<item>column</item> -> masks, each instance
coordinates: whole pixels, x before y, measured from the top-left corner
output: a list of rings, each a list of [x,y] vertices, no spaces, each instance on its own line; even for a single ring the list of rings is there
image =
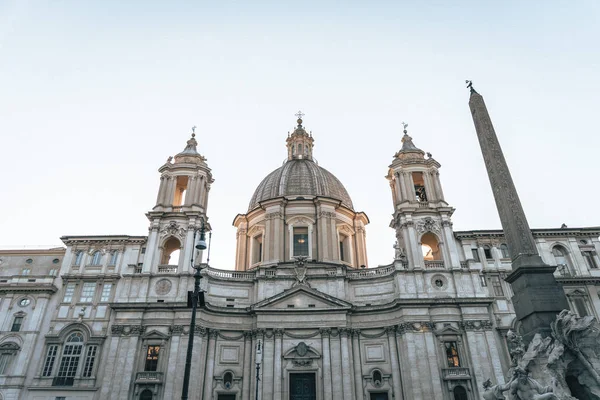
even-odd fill
[[[341,355],[342,377],[342,388],[343,392],[344,400],[353,400],[353,395],[351,378],[350,363],[350,357],[348,345],[348,339],[349,329],[345,328],[340,328],[339,331],[340,337]]]
[[[405,182],[406,188],[406,190],[407,200],[412,202],[416,201],[416,196],[414,190],[414,184],[412,178],[412,174],[408,172],[404,172],[403,174]]]
[[[206,365],[204,383],[204,393],[203,400],[212,400],[213,396],[214,369],[215,363],[215,353],[216,343],[218,336],[219,332],[218,330],[210,329],[209,334],[207,338],[208,342],[208,348],[206,360]]]
[[[437,194],[431,178],[431,171],[424,171],[423,174],[424,182],[428,201],[433,201],[437,200]]]
[[[197,177],[195,176],[188,176],[188,183],[186,193],[185,201],[183,205],[187,206],[191,206],[193,204],[194,196],[197,184]]]
[[[392,369],[392,378],[393,380],[392,385],[394,392],[394,400],[402,400],[403,398],[401,383],[400,370],[398,357],[398,353],[396,339],[396,326],[391,326],[386,328],[386,331],[388,339],[388,344],[390,353],[390,357]]]
[[[269,334],[265,334],[265,339],[263,342],[263,354],[261,372],[262,370],[261,385],[262,399],[267,400],[273,400],[273,394],[272,390],[274,385],[273,381],[274,367],[274,339],[275,341],[273,330]]]
[[[322,343],[323,365],[323,400],[332,400],[332,384],[331,365],[330,342],[330,337],[331,329],[327,328],[320,328]]]
[[[157,196],[156,205],[162,204],[162,202],[164,194],[165,181],[165,177],[161,175],[160,179],[160,183],[158,192]]]
[[[192,272],[191,259],[194,249],[195,251],[194,234],[194,230],[193,226],[188,226],[188,231],[187,229],[185,241],[183,244],[183,259],[181,259],[178,270],[182,272]],[[198,261],[194,260],[196,262]]]
[[[273,387],[273,400],[281,400],[283,395],[282,392],[282,339],[284,331],[283,329],[275,329],[273,333],[275,337],[274,360]]]
[[[167,178],[167,182],[166,189],[165,191],[163,204],[165,204],[165,206],[172,206],[174,197],[174,192],[176,184],[176,177],[172,176],[168,176]]]
[[[363,400],[364,396],[363,390],[362,367],[360,347],[359,339],[360,337],[360,329],[352,329],[352,349],[353,353],[354,375],[355,390],[356,400]]]
[[[250,395],[252,368],[252,332],[247,330],[244,334],[244,356],[242,388],[242,400],[250,400]]]
[[[435,171],[434,181],[438,195],[438,199],[443,201],[444,199],[444,197],[440,179],[438,171]]]

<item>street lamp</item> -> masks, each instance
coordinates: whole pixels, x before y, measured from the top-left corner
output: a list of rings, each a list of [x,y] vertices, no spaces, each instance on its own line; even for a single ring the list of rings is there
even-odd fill
[[[189,384],[190,378],[194,336],[196,323],[196,312],[199,303],[202,308],[205,304],[204,293],[200,291],[200,280],[203,277],[200,275],[201,265],[194,265],[194,258],[195,250],[192,250],[191,261],[191,267],[195,269],[194,278],[194,292],[188,292],[188,308],[191,302],[192,314],[190,324],[187,350],[185,367],[182,393],[181,400],[187,400],[188,398]],[[194,236],[193,241],[197,250],[203,250],[207,249],[206,236],[206,228],[203,220],[202,219],[200,229],[194,231]],[[200,234],[198,241],[196,241],[196,237],[199,230]]]
[[[258,400],[259,387],[260,375],[260,365],[262,361],[262,340],[258,338],[257,342],[256,351],[256,355],[255,359],[256,363],[256,377],[255,400]]]

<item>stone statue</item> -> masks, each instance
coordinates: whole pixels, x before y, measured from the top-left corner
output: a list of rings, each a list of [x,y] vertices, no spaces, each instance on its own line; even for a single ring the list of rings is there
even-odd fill
[[[510,383],[510,394],[512,400],[560,400],[553,392],[552,387],[547,386],[545,387],[539,384],[539,383],[528,376],[528,372],[520,367],[515,367],[513,371],[513,378]]]
[[[396,241],[393,246],[393,247],[395,251],[394,259],[397,260],[402,260],[406,257],[404,249],[399,245],[398,241]]]
[[[493,385],[489,377],[483,384],[484,391],[483,396],[483,400],[505,400],[506,398],[502,393],[510,389],[510,387],[512,380],[507,383],[503,385],[497,384],[499,385]]]
[[[522,358],[524,353],[525,353],[525,349],[523,341],[521,336],[517,335],[513,330],[509,330],[507,334],[507,340],[509,349],[509,353],[511,357],[511,367],[516,367]]]

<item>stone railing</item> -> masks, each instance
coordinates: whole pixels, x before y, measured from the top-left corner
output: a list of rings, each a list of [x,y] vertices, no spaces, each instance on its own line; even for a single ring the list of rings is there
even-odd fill
[[[466,379],[470,378],[470,373],[469,368],[458,367],[454,367],[452,368],[443,368],[442,371],[443,379]]]
[[[469,268],[468,263],[467,261],[461,261],[460,264],[461,268],[466,269],[468,269]]]
[[[427,201],[419,201],[418,204],[419,204],[419,208],[429,208],[429,202]]]
[[[377,277],[386,276],[390,275],[394,273],[395,269],[394,265],[388,265],[390,266],[385,266],[369,269],[364,269],[349,271],[348,270],[346,275],[350,279],[358,279],[372,277],[372,278]]]
[[[182,212],[183,207],[181,206],[173,206],[172,208],[172,212]]]
[[[426,261],[428,260],[424,261],[425,267],[427,269],[444,269],[444,262],[440,260],[438,260]]]
[[[222,279],[245,280],[254,280],[255,276],[255,272],[249,272],[231,271],[219,270],[210,268],[206,268],[205,272],[208,276]]]
[[[145,371],[143,372],[138,372],[136,376],[136,382],[145,382],[158,383],[162,382],[163,378],[163,374],[162,372],[150,371]]]
[[[178,267],[177,265],[159,265],[158,268],[158,273],[177,273]]]

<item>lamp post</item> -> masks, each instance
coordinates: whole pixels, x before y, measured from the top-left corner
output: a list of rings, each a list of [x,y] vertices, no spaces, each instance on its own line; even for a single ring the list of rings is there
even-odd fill
[[[200,272],[201,268],[200,265],[194,266],[194,255],[195,251],[193,250],[190,262],[193,269],[195,269],[194,278],[194,292],[188,292],[188,305],[191,301],[192,312],[190,324],[187,350],[182,393],[181,400],[188,400],[188,395],[190,378],[194,336],[196,323],[196,313],[199,301],[203,306],[204,300],[204,293],[200,291],[200,279],[202,279]],[[198,242],[196,242],[196,238],[197,230],[194,231],[194,237],[195,249],[202,250],[207,249],[205,234],[206,229],[205,225],[203,220],[199,229],[200,235]]]
[[[255,357],[256,365],[256,375],[255,400],[258,400],[259,387],[260,375],[260,365],[262,361],[262,340],[258,338],[257,342],[256,353],[256,359]]]

